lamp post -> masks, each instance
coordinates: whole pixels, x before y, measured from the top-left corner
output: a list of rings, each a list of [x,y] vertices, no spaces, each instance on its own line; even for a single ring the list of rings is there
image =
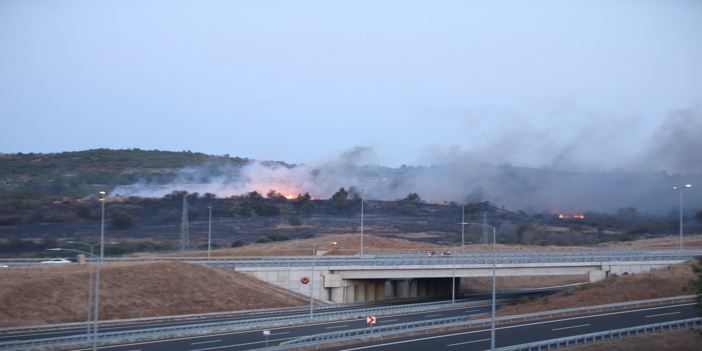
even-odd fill
[[[311,245],[313,249],[312,252],[311,266],[310,287],[310,317],[314,316],[313,315],[314,295],[314,266],[315,260],[316,246],[322,244],[329,244],[336,245],[338,242],[324,242],[320,243],[301,243]]]
[[[464,243],[465,245],[464,236],[465,220],[465,204],[466,206],[465,202],[462,207],[462,223],[461,221],[462,229],[462,235],[461,248],[461,252],[464,253]]]
[[[365,189],[362,189],[361,194],[361,229],[360,248],[360,254],[363,255],[364,251],[363,235],[364,219],[364,213],[363,194]]]
[[[76,244],[82,244],[90,246],[90,254],[93,255],[93,247],[99,245],[101,245],[101,243],[91,244],[83,242],[73,241],[68,241],[65,243]],[[106,242],[103,244],[118,244],[118,242]]]
[[[682,253],[683,247],[683,189],[686,188],[690,188],[692,184],[686,184],[686,185],[678,187],[673,187],[673,189],[679,190],[680,194],[680,250]]]
[[[481,223],[464,223],[471,225],[479,225],[485,227],[492,228],[493,232],[493,239],[492,262],[492,302],[491,341],[491,350],[495,350],[495,316],[496,294],[496,231],[496,227],[488,225]]]
[[[93,350],[97,350],[98,323],[99,309],[99,293],[100,271],[100,266],[101,258],[91,253],[86,252],[81,250],[60,248],[53,248],[51,249],[47,249],[47,251],[66,251],[79,253],[91,256],[96,259],[98,263],[96,271],[96,278],[95,289],[94,302],[95,310],[94,315],[93,342]],[[89,290],[92,290],[92,267],[90,267],[90,275],[91,277]],[[88,323],[90,323],[90,310],[88,310]],[[90,293],[89,295],[89,301],[91,300]]]
[[[211,245],[211,234],[212,214],[212,207],[210,206],[208,207],[209,211],[209,216],[208,235],[208,260],[209,262],[211,255],[210,257]]]
[[[101,209],[102,207],[101,214],[101,237],[100,244],[101,242],[100,259],[104,258],[104,233],[105,211],[105,198],[106,192],[104,191],[100,191],[101,196],[100,200],[102,204]]]

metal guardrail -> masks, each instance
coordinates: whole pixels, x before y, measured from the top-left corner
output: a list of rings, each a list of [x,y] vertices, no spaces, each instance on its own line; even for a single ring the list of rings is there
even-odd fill
[[[415,304],[410,307],[404,306],[386,306],[362,310],[340,311],[319,313],[312,317],[301,318],[300,315],[284,316],[280,317],[197,324],[115,332],[98,333],[98,344],[116,344],[149,340],[229,332],[265,328],[270,328],[345,319],[364,317],[368,315],[383,315],[393,313],[404,313],[419,312],[444,307],[473,306],[488,305],[492,302],[488,300],[480,300],[476,301],[457,301],[454,305],[449,301]],[[0,350],[35,350],[69,347],[84,347],[93,344],[92,335],[81,334],[71,336],[30,340],[22,340],[0,343]]]
[[[216,257],[136,257],[104,258],[102,262],[149,261],[180,261],[203,264],[215,264],[220,265],[225,262],[230,265],[247,267],[296,267],[323,266],[363,266],[386,265],[432,265],[445,264],[455,260],[457,264],[483,264],[492,263],[492,251],[471,251],[464,253],[455,253],[451,255],[443,255],[429,256],[426,252],[421,254],[368,254],[352,256],[280,256],[276,257],[264,256]],[[549,250],[532,251],[522,250],[501,250],[496,252],[497,264],[522,263],[592,262],[610,261],[661,260],[680,259],[687,260],[695,257],[702,256],[702,247],[689,247],[682,250],[674,248],[631,249]],[[37,265],[46,258],[39,259],[0,259],[0,262],[12,265]]]
[[[460,320],[452,323],[446,319],[435,320],[436,324],[423,325],[420,323],[431,323],[431,321],[414,322],[415,326],[410,323],[405,323],[404,328],[396,330],[391,329],[372,331],[368,328],[350,330],[343,332],[326,333],[299,338],[287,341],[280,346],[264,349],[269,351],[290,350],[307,346],[320,345],[320,341],[331,342],[350,342],[360,339],[367,340],[371,338],[377,338],[381,340],[385,337],[396,337],[400,333],[427,333],[431,329],[441,328],[441,332],[446,328],[467,328],[487,326],[493,322],[491,318],[464,321],[471,316],[455,317]],[[519,315],[499,317],[495,319],[496,323],[505,322],[525,321],[533,319],[551,318],[555,316],[561,316],[607,310],[622,309],[629,307],[649,306],[656,304],[682,302],[696,299],[696,295],[687,295],[669,298],[662,298],[593,306],[589,306]]]
[[[303,312],[308,313],[309,305],[301,306],[247,310],[178,315],[109,320],[98,321],[99,328],[121,325],[126,325],[169,322],[218,318],[230,318],[259,315],[269,313]],[[428,297],[410,297],[361,302],[355,302],[315,305],[316,315],[320,311],[339,308],[361,307],[384,304],[406,303],[403,305],[396,305],[397,309],[403,307],[410,308],[416,304],[406,304],[412,301],[422,300],[426,301]],[[54,331],[75,328],[85,328],[87,322],[73,322],[56,324],[23,326],[0,328],[0,334],[27,332]],[[551,294],[557,292],[558,288],[546,288],[544,289],[503,289],[497,290],[497,294],[523,292],[537,294]],[[490,296],[491,291],[463,293],[455,295],[459,302],[476,301],[481,296]],[[437,296],[436,300],[444,301],[451,296]],[[359,313],[363,313],[364,309],[355,309]],[[95,322],[90,321],[91,325]]]
[[[702,317],[695,318],[647,325],[643,326],[613,330],[605,332],[586,334],[538,342],[507,347],[499,348],[498,351],[523,351],[542,350],[542,348],[548,350],[592,343],[600,341],[612,340],[619,338],[654,333],[683,328],[692,327],[702,324]]]

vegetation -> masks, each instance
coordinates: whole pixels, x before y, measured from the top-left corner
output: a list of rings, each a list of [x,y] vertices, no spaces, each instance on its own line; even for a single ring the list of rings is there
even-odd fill
[[[102,215],[101,202],[94,196],[100,191],[108,191],[119,185],[132,183],[140,179],[156,184],[171,183],[181,167],[196,166],[207,168],[206,177],[220,176],[224,165],[232,172],[251,161],[236,157],[207,155],[188,151],[176,152],[161,151],[96,149],[87,151],[52,154],[0,154],[0,255],[44,254],[46,240],[65,238],[69,240],[98,233]],[[146,249],[167,250],[169,240],[176,239],[181,226],[183,197],[188,199],[188,218],[193,239],[206,233],[210,210],[220,238],[238,245],[264,240],[274,241],[276,235],[295,238],[308,237],[337,230],[358,231],[362,200],[360,188],[343,186],[328,199],[315,199],[307,192],[290,200],[273,188],[263,192],[253,191],[226,197],[183,190],[174,191],[160,198],[113,195],[105,204],[105,227],[114,236],[145,239],[165,245]],[[483,229],[478,226],[461,227],[456,220],[465,216],[465,222],[482,222],[484,214],[489,224],[499,227],[498,242],[504,244],[549,245],[595,245],[612,241],[629,241],[644,237],[678,234],[679,226],[678,213],[657,217],[644,214],[634,207],[624,207],[613,213],[586,212],[583,218],[558,218],[556,214],[544,213],[529,215],[522,211],[510,212],[488,202],[448,203],[426,203],[419,194],[412,192],[403,198],[392,201],[363,200],[367,233],[435,233],[430,241],[459,242],[484,242]],[[702,231],[702,210],[687,221],[687,231]],[[178,179],[185,182],[203,180],[193,175],[191,179]],[[288,166],[278,162],[272,164]]]

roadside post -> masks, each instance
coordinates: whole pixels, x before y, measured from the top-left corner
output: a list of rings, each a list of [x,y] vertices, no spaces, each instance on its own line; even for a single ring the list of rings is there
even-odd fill
[[[270,334],[270,330],[263,330],[263,334],[265,337],[265,347],[267,348],[269,345],[269,339],[268,339]]]
[[[368,316],[367,319],[367,323],[368,323],[370,327],[370,331],[372,334],[373,330],[373,324],[377,323],[376,322],[376,318],[373,316]]]

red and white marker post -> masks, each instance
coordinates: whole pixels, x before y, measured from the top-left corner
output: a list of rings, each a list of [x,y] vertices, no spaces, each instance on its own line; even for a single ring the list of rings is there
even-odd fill
[[[367,323],[369,324],[371,332],[372,334],[372,330],[373,324],[377,323],[376,322],[376,318],[373,316],[368,316],[367,319]]]

